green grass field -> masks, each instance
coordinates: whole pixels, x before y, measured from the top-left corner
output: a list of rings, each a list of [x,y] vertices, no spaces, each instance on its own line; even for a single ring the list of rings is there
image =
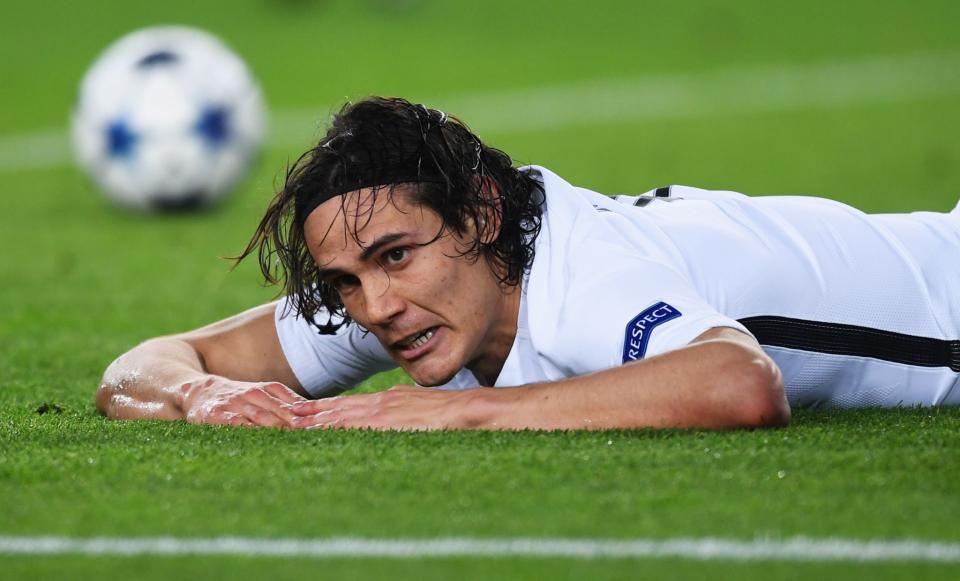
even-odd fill
[[[755,194],[804,193],[833,197],[870,211],[947,210],[960,198],[960,36],[960,5],[953,2],[737,2],[506,2],[248,0],[230,3],[172,1],[161,3],[13,2],[0,22],[0,410],[0,536],[384,538],[785,538],[795,536],[960,542],[960,409],[798,412],[789,429],[750,432],[464,433],[277,432],[103,420],[91,402],[100,374],[113,357],[147,337],[193,328],[270,299],[276,290],[262,287],[252,263],[232,271],[223,257],[241,250],[288,160],[295,158],[344,99],[389,93],[451,106],[486,139],[524,163],[541,163],[577,184],[612,193],[637,193],[672,182]],[[136,216],[114,209],[69,163],[18,166],[30,135],[64,130],[79,79],[103,46],[130,29],[161,22],[197,25],[218,33],[251,63],[275,112],[274,139],[241,189],[217,211],[185,216]],[[302,578],[307,575],[410,579],[634,578],[792,578],[957,579],[959,564],[552,558],[289,559],[258,557],[0,556],[0,578]],[[649,79],[702,89],[655,112],[623,115],[577,93],[624,100],[643,98],[659,85]],[[543,107],[543,120],[512,128],[510,111],[493,105],[538,106],[530,95],[560,96],[564,107]],[[745,73],[766,81],[734,85],[732,94],[716,93],[724,78]],[[402,378],[385,374],[360,388],[381,389]],[[778,95],[777,76],[804,80]],[[58,405],[63,412],[36,413],[43,403]]]

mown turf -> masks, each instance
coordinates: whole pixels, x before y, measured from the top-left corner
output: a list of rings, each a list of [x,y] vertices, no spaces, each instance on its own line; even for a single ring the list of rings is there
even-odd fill
[[[790,430],[725,433],[639,432],[573,433],[482,433],[268,432],[158,423],[116,423],[94,417],[87,404],[40,416],[26,402],[13,405],[1,427],[5,442],[0,469],[2,498],[10,500],[3,519],[6,529],[26,534],[99,535],[160,535],[175,531],[182,536],[238,535],[261,536],[516,536],[629,537],[796,535],[944,539],[958,539],[951,510],[957,486],[949,476],[960,473],[960,457],[953,448],[960,433],[960,409],[801,415]]]
[[[301,580],[305,578],[376,579],[423,581],[514,579],[588,580],[641,579],[703,579],[739,581],[745,579],[775,579],[805,581],[818,578],[873,581],[902,580],[919,581],[955,578],[956,568],[943,565],[908,563],[880,564],[797,563],[793,562],[763,563],[723,563],[668,559],[647,561],[637,560],[497,559],[432,559],[428,560],[356,559],[305,560],[257,558],[49,558],[26,560],[0,557],[0,574],[11,579],[51,580],[76,579],[110,579],[167,580],[172,578],[191,579],[252,579]]]
[[[960,541],[960,409],[798,413],[790,429],[720,434],[693,432],[379,434],[366,432],[288,433],[153,423],[114,423],[96,416],[90,400],[101,371],[115,355],[146,337],[192,328],[270,299],[250,264],[231,272],[222,257],[242,248],[284,164],[297,150],[269,149],[243,188],[217,211],[189,216],[141,217],[110,208],[73,168],[5,172],[0,182],[0,535],[129,535],[310,537],[563,536],[594,538],[705,536],[745,538],[796,535]],[[383,92],[422,98],[560,84],[573,81],[714,70],[759,64],[788,65],[960,49],[955,29],[960,10],[953,2],[890,3],[809,1],[795,5],[696,3],[416,2],[330,2],[251,0],[245,3],[14,3],[0,24],[0,136],[63,125],[81,73],[102,46],[126,30],[149,23],[190,22],[220,33],[250,61],[275,108],[316,108],[318,121],[347,97]],[[873,211],[946,210],[960,197],[960,100],[944,97],[901,103],[625,123],[484,135],[524,163],[542,163],[578,184],[609,192],[639,192],[671,182],[760,193],[810,193],[834,197]],[[885,564],[703,563],[684,560],[435,559],[407,561],[344,559],[326,561],[223,558],[45,558],[0,556],[0,578],[27,578],[335,576],[414,578],[471,578],[762,577],[956,578],[956,565]],[[378,389],[403,378],[396,374],[376,378],[362,389]],[[41,415],[35,411],[44,402],[64,408]]]

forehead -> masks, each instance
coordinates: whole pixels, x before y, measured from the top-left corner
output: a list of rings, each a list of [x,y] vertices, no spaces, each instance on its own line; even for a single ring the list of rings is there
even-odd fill
[[[395,187],[367,188],[347,193],[328,200],[321,204],[309,214],[304,224],[304,233],[309,248],[314,254],[333,253],[339,254],[351,249],[361,251],[383,235],[404,233],[414,235],[428,224],[433,225],[440,219],[433,211],[414,201],[411,193],[407,187]]]

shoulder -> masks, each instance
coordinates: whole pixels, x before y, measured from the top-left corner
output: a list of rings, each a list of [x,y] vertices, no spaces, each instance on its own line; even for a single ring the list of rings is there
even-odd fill
[[[375,373],[396,367],[374,335],[365,332],[354,323],[340,327],[334,334],[320,334],[316,326],[297,314],[284,298],[277,303],[274,317],[278,338],[285,356],[298,380],[310,394],[316,397],[331,395],[349,389]],[[322,321],[326,314],[322,313],[317,318]]]
[[[567,374],[579,374],[609,367],[685,345],[713,326],[738,326],[709,305],[693,285],[685,262],[665,235],[656,217],[600,194],[572,186],[553,174],[540,169],[545,184],[546,210],[533,264],[525,288],[531,339],[540,353]],[[706,191],[683,187],[682,193],[706,196]],[[625,208],[634,214],[622,213]]]

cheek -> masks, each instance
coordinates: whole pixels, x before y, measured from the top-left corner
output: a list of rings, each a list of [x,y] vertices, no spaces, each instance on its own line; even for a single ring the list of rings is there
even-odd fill
[[[496,284],[490,275],[485,261],[472,262],[457,256],[455,251],[450,249],[439,249],[428,256],[423,256],[416,266],[410,273],[410,278],[406,281],[417,298],[415,301],[424,309],[433,311],[461,327],[476,328],[482,327],[484,318],[489,315],[488,295],[491,284]]]
[[[480,262],[472,264],[460,259],[456,266],[448,271],[443,281],[439,288],[443,295],[440,302],[445,305],[449,312],[455,313],[464,327],[478,329],[483,327],[492,307],[488,302],[491,280],[484,269],[486,263]]]
[[[364,316],[364,307],[363,300],[359,293],[348,293],[345,295],[341,295],[340,298],[343,307],[351,318],[360,323],[365,323]]]
[[[408,281],[417,291],[419,295],[432,298],[435,304],[445,304],[452,301],[451,295],[455,295],[459,277],[457,271],[457,266],[453,259],[448,258],[438,253],[419,257],[410,271]]]

